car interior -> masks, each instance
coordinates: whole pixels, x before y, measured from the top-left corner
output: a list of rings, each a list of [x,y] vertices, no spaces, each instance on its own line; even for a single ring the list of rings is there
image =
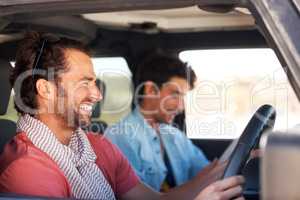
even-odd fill
[[[260,199],[261,186],[266,184],[267,179],[260,180],[260,158],[248,160],[251,149],[258,147],[260,138],[263,133],[279,128],[285,130],[297,125],[300,114],[298,98],[300,94],[297,74],[299,70],[299,42],[295,42],[294,53],[287,46],[281,46],[282,39],[272,36],[281,33],[280,29],[269,24],[261,13],[268,14],[262,8],[269,5],[270,1],[228,1],[163,1],[159,2],[135,1],[126,0],[122,4],[116,0],[111,2],[91,0],[92,1],[43,0],[9,1],[0,1],[0,92],[0,125],[1,129],[0,150],[16,134],[16,121],[18,116],[13,107],[13,92],[8,79],[10,71],[14,64],[17,45],[27,31],[32,30],[52,33],[82,41],[92,50],[94,68],[99,79],[98,84],[105,98],[97,105],[93,113],[93,122],[91,126],[85,128],[102,135],[107,126],[114,124],[124,117],[131,111],[136,69],[142,59],[150,53],[161,52],[179,57],[193,66],[200,81],[206,74],[212,78],[206,80],[208,84],[199,83],[195,90],[199,98],[205,99],[193,102],[207,112],[201,114],[187,108],[185,112],[177,116],[175,121],[179,128],[192,140],[194,144],[201,148],[209,160],[221,157],[224,152],[234,140],[238,140],[237,145],[231,150],[229,162],[224,177],[241,173],[247,178],[244,192],[246,199]],[[267,56],[269,50],[281,69],[280,77],[285,76],[277,82],[277,72],[275,78],[270,81],[268,75],[274,74],[275,68],[265,72],[262,65],[272,66],[272,63],[262,63]],[[299,1],[291,0],[284,3],[273,0],[275,12],[277,3],[294,10],[296,14],[292,16],[299,20]],[[225,55],[224,50],[228,51],[235,50],[227,59],[237,63],[238,68],[232,68],[227,64],[226,57],[209,57],[207,53]],[[297,36],[299,41],[299,27],[294,21],[287,29],[293,31],[294,35],[292,39]],[[268,91],[257,89],[255,84],[266,81],[272,86],[263,85]],[[218,61],[222,64],[215,68],[208,74],[209,64],[214,61]],[[246,51],[243,58],[239,58],[237,50]],[[260,57],[253,57],[250,51],[260,52]],[[227,82],[227,72],[231,69],[233,74]],[[202,120],[208,123],[199,123],[196,129],[192,124]],[[251,73],[256,70],[259,78],[255,78]],[[211,115],[209,108],[219,111]],[[230,89],[227,83],[232,85],[233,80],[235,89]],[[211,135],[201,134],[209,129]],[[0,198],[10,196],[9,194],[0,194]],[[271,28],[277,28],[275,32],[265,30]],[[252,61],[258,61],[257,67],[252,65]],[[246,87],[251,95],[245,96]],[[195,53],[193,60],[187,55]],[[236,128],[230,129],[229,124],[234,124]],[[224,91],[228,93],[217,93],[211,91]],[[223,95],[220,101],[215,100],[219,96]],[[212,82],[215,90],[210,90]],[[207,63],[202,56],[208,57]],[[217,77],[221,77],[218,81],[213,82]],[[255,89],[261,93],[252,93]],[[270,97],[270,92],[277,94]],[[239,76],[240,71],[246,75]],[[283,104],[289,98],[289,103]],[[207,114],[211,118],[204,118]],[[249,96],[250,101],[245,99]]]

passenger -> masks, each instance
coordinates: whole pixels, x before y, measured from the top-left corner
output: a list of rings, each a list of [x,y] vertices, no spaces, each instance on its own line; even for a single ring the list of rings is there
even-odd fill
[[[189,140],[182,131],[172,125],[175,116],[184,110],[184,96],[186,92],[193,88],[196,77],[194,71],[184,63],[177,58],[159,54],[154,54],[143,61],[136,71],[135,94],[135,109],[125,118],[118,123],[108,128],[104,135],[120,148],[136,171],[141,180],[157,191],[164,191],[169,188],[183,184],[197,175],[209,162],[202,151]]]
[[[11,76],[11,81],[15,91],[15,107],[20,114],[17,124],[17,134],[12,141],[6,145],[0,157],[0,192],[11,192],[17,194],[68,198],[93,199],[197,199],[201,200],[218,199],[229,199],[240,196],[242,190],[241,185],[244,181],[242,177],[237,176],[212,183],[213,178],[220,169],[214,165],[205,169],[201,174],[187,184],[174,189],[168,193],[159,193],[152,190],[141,182],[136,175],[127,160],[119,150],[106,139],[98,135],[86,134],[79,126],[88,125],[91,120],[92,106],[101,99],[101,94],[95,83],[96,79],[89,53],[81,43],[65,38],[58,38],[50,35],[33,32],[26,35],[17,52],[16,64]]]

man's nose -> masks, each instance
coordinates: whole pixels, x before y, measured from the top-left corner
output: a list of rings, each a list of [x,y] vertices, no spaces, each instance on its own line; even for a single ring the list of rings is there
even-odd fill
[[[91,96],[91,97],[93,100],[93,101],[97,102],[102,100],[103,98],[102,92],[100,90],[97,86],[94,86],[90,92]]]
[[[179,98],[178,107],[178,111],[181,112],[185,109],[184,100],[183,98]]]

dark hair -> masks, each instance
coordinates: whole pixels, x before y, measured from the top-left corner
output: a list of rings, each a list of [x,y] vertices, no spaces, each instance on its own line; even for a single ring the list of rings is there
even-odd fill
[[[191,88],[193,88],[196,79],[196,75],[192,69],[187,63],[183,62],[177,57],[168,55],[161,53],[156,53],[146,57],[146,59],[140,63],[137,68],[135,76],[134,85],[136,90],[141,84],[147,81],[153,81],[160,89],[163,84],[168,82],[171,78],[176,77],[182,78],[186,80]],[[144,95],[144,87],[140,87],[137,95]],[[139,98],[139,103],[141,100]]]
[[[19,44],[16,56],[16,61],[15,66],[11,73],[10,78],[10,82],[15,92],[14,102],[15,104],[15,108],[19,113],[23,114],[27,113],[33,115],[29,111],[29,109],[37,109],[37,104],[36,95],[37,93],[35,85],[37,80],[41,78],[48,80],[49,75],[50,71],[53,72],[54,81],[58,82],[59,71],[63,70],[67,70],[67,66],[68,64],[66,60],[65,51],[67,49],[73,49],[81,51],[89,55],[90,53],[86,48],[81,42],[70,39],[64,37],[60,38],[54,35],[46,33],[41,33],[32,31],[26,33],[24,38]],[[26,72],[30,72],[25,76],[21,84],[17,85],[17,80],[20,76],[25,74]],[[34,72],[38,69],[39,70],[45,70],[45,73],[42,74]],[[19,106],[17,102],[22,102],[23,106]]]

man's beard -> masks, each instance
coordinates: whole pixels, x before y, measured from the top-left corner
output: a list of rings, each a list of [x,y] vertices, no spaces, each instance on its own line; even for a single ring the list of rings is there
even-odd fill
[[[76,127],[80,127],[87,128],[91,123],[91,116],[87,117],[84,117],[77,113],[74,116],[74,120]]]
[[[56,112],[59,117],[62,118],[62,119],[68,127],[72,127],[75,129],[79,128],[80,127],[88,127],[91,123],[91,116],[85,116],[81,114],[80,115],[79,107],[80,103],[78,106],[78,109],[76,109],[74,104],[72,103],[75,101],[71,101],[71,102],[70,106],[68,101],[70,101],[64,88],[62,87],[59,88],[60,91],[57,97],[58,101],[56,105]],[[59,105],[63,107],[59,109]],[[60,104],[60,102],[63,102],[63,105]]]
[[[59,113],[58,114],[64,121],[70,127],[78,128],[79,127],[88,127],[91,123],[91,115],[90,117],[84,116],[79,113],[72,107],[68,107],[67,106],[66,111],[67,112]]]

